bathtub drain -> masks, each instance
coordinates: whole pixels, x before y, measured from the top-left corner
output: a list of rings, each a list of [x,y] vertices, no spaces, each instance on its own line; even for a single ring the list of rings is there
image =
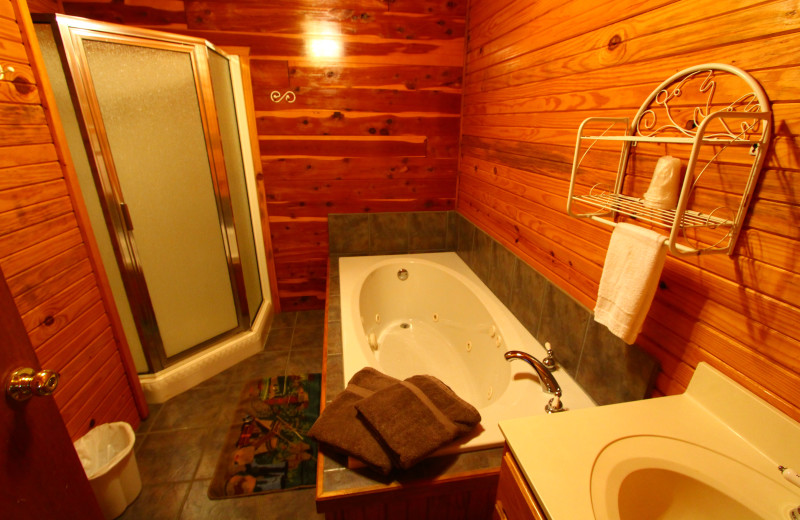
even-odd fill
[[[401,323],[400,326],[401,328],[406,329],[410,328],[410,324],[408,323]]]

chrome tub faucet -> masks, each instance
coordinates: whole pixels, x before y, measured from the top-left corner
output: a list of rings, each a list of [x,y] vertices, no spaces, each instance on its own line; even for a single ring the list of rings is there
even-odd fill
[[[533,356],[523,351],[512,350],[505,353],[504,356],[507,361],[518,359],[525,361],[534,369],[539,379],[541,386],[543,392],[554,395],[545,407],[547,413],[561,412],[565,410],[561,401],[562,391],[560,386],[548,368],[543,363]]]

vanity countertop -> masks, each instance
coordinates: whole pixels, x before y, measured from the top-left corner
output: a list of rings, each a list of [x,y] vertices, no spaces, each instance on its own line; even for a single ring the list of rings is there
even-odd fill
[[[501,422],[500,427],[510,448],[549,520],[594,519],[591,486],[592,473],[599,454],[609,445],[626,437],[645,436],[675,439],[708,448],[744,464],[800,494],[800,488],[794,488],[782,478],[776,466],[800,468],[800,425],[706,364],[701,362],[685,394],[510,420]]]

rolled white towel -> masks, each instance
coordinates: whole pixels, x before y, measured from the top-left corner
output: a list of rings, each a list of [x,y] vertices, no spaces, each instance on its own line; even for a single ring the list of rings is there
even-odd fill
[[[647,191],[643,195],[643,204],[648,207],[659,209],[674,209],[677,204],[680,180],[681,160],[671,156],[661,156],[658,161],[655,168],[654,173]]]

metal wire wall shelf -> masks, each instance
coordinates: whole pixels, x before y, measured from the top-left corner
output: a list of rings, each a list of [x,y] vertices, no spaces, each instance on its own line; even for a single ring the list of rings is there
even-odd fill
[[[764,161],[769,140],[772,116],[766,94],[754,78],[740,69],[729,65],[711,63],[688,68],[667,79],[652,92],[642,105],[632,121],[628,118],[598,117],[588,118],[579,126],[566,210],[572,217],[589,218],[614,227],[622,215],[669,231],[668,248],[674,254],[732,253],[751,200],[757,178]],[[691,146],[677,204],[674,209],[661,209],[650,207],[640,198],[623,192],[630,157],[638,143],[674,144]],[[749,175],[743,186],[738,209],[721,206],[705,213],[688,207],[699,178],[728,147],[749,147]],[[587,193],[577,194],[580,188],[576,182],[582,162],[595,144],[606,141],[621,143],[619,164],[613,186],[604,190],[595,185]],[[714,230],[720,236],[714,244],[703,246],[689,241],[686,232],[704,228]],[[732,93],[730,86],[720,87],[720,81],[725,74],[738,77],[749,91]],[[699,83],[695,98],[701,100],[687,110],[687,89]],[[624,126],[624,135],[606,135],[612,128]],[[710,149],[711,159],[700,159],[703,148]],[[578,212],[574,206],[598,208],[591,212]],[[595,128],[598,124],[609,127],[602,131]],[[724,100],[714,99],[719,90]]]

